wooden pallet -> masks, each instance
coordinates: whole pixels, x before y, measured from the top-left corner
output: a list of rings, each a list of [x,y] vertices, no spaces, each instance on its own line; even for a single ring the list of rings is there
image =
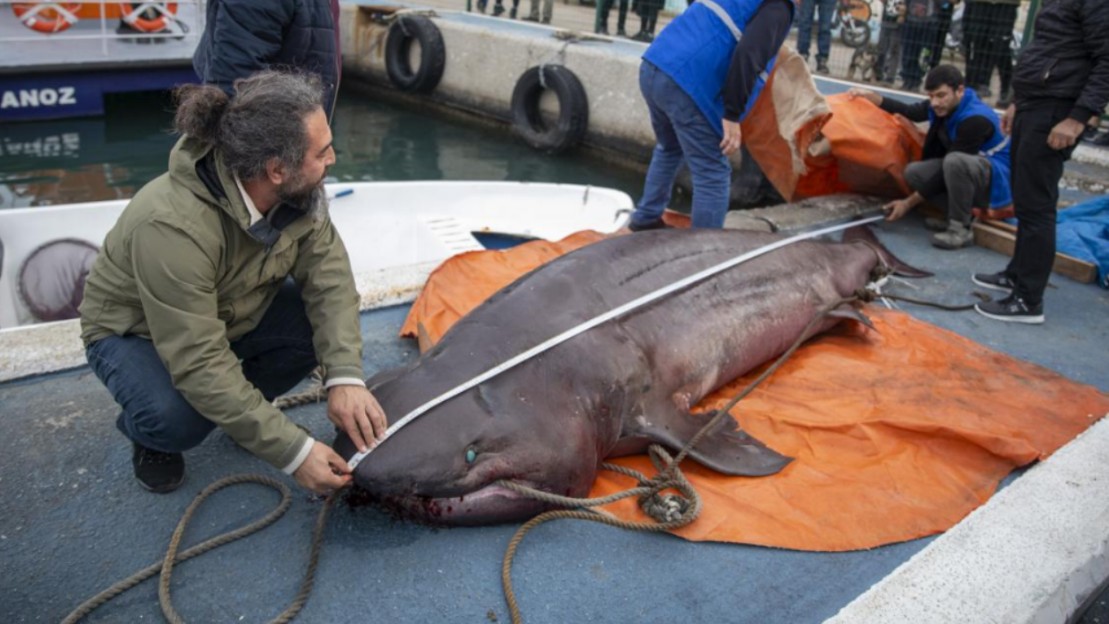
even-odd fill
[[[982,247],[1010,256],[1014,253],[1016,237],[1016,227],[1007,223],[999,221],[983,221],[974,223],[973,227],[975,244]],[[1097,267],[1093,264],[1066,254],[1057,252],[1053,268],[1053,272],[1083,283],[1091,283],[1097,280]]]

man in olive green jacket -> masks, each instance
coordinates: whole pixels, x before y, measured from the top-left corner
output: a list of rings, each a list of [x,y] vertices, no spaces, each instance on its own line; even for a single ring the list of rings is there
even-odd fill
[[[198,445],[216,425],[256,456],[293,475],[301,485],[322,494],[344,485],[350,479],[345,462],[330,447],[316,441],[271,404],[273,397],[288,390],[319,364],[325,371],[329,417],[364,450],[385,432],[385,415],[363,383],[358,298],[346,249],[326,213],[323,179],[335,158],[318,80],[306,75],[263,72],[237,82],[232,97],[215,87],[194,85],[180,89],[175,125],[182,136],[170,154],[169,171],[140,189],[109,234],[89,276],[81,309],[82,335],[90,365],[123,408],[116,426],[134,443],[133,465],[138,482],[151,491],[170,492],[183,482],[183,451]]]

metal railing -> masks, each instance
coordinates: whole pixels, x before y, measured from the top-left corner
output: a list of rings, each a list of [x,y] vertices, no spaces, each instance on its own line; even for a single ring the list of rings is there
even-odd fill
[[[110,55],[109,42],[119,40],[191,39],[200,37],[204,29],[206,0],[179,0],[175,2],[145,2],[123,3],[98,0],[93,2],[0,2],[0,23],[6,22],[7,26],[0,32],[0,44],[15,43],[55,43],[59,41],[98,40],[102,42],[101,51],[104,55]],[[55,31],[35,32],[30,25],[46,15],[52,21],[62,20],[68,23]],[[164,29],[154,32],[146,32],[133,26],[139,20],[164,20]],[[95,17],[78,16],[74,5],[85,7],[94,5],[99,6]],[[86,29],[71,30],[71,26],[94,20],[99,22],[99,32],[90,32]],[[108,9],[114,6],[130,8],[125,14],[121,9],[116,15]],[[116,25],[131,25],[133,29],[122,33],[116,29]],[[26,34],[10,34],[19,32],[20,21],[26,28]],[[19,14],[15,13],[16,6],[24,10]],[[180,5],[191,7],[181,12]]]

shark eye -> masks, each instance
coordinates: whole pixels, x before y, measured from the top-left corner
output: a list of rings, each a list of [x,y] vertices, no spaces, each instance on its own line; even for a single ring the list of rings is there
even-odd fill
[[[467,449],[465,457],[468,464],[472,464],[476,459],[477,455],[477,451],[472,447]]]

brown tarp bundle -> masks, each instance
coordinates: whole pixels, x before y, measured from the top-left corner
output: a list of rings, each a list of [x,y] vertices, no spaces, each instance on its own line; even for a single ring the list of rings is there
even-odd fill
[[[865,309],[877,328],[876,332],[848,323],[807,343],[778,371],[731,412],[745,431],[796,460],[777,475],[759,478],[728,477],[687,461],[681,466],[703,499],[705,508],[697,521],[675,533],[685,538],[819,551],[863,549],[934,534],[951,527],[992,495],[1001,479],[1017,467],[1045,458],[1109,411],[1109,397],[1041,367],[1006,356],[953,333],[878,306]],[[441,337],[451,324],[494,292],[543,262],[604,237],[596,232],[582,232],[557,243],[534,242],[505,251],[470,252],[448,260],[434,272],[401,331],[405,335],[419,335],[425,348]],[[696,411],[721,407],[761,371],[756,370],[703,400]],[[602,471],[589,496],[601,496],[635,486],[629,478]],[[627,520],[647,520],[631,500],[608,506],[605,511]],[[643,456],[614,460],[651,476],[655,471]]]

